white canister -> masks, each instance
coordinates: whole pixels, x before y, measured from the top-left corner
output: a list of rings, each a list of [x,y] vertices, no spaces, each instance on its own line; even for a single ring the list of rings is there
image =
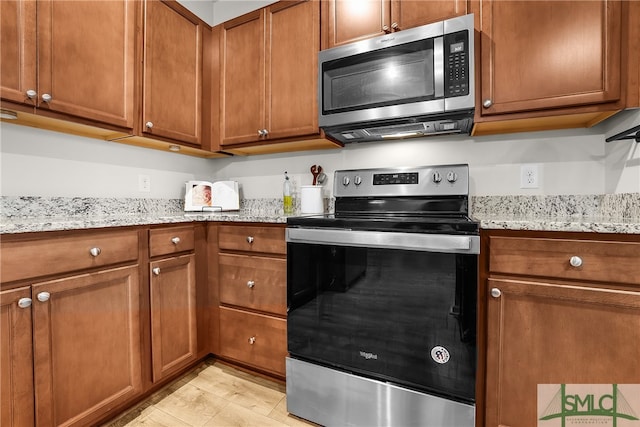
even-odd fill
[[[322,186],[307,185],[303,185],[301,188],[300,198],[301,206],[301,213],[306,214],[320,214],[324,213],[324,205],[322,195]]]

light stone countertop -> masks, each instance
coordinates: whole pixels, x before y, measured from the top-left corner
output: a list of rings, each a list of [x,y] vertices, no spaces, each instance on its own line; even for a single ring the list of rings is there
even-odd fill
[[[287,216],[283,214],[280,199],[267,199],[241,200],[240,211],[201,213],[184,213],[181,200],[134,199],[49,198],[35,197],[4,197],[0,198],[0,234],[4,234],[144,225],[169,224],[207,221],[286,224]],[[597,233],[640,234],[640,195],[636,193],[610,195],[580,196],[486,196],[471,198],[472,218],[480,223],[482,229],[492,229],[591,232]],[[326,212],[333,212],[332,200],[326,200]]]

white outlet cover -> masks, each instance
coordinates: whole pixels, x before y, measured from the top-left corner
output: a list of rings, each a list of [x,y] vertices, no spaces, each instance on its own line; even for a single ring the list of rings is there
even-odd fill
[[[151,186],[150,180],[150,176],[141,174],[139,175],[138,176],[138,188],[139,192],[150,192],[150,184]]]
[[[539,188],[540,172],[540,168],[538,164],[522,164],[520,170],[520,188],[527,189],[532,189]]]

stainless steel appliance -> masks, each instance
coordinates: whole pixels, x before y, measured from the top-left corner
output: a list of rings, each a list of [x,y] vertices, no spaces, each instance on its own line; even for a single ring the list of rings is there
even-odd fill
[[[475,103],[474,76],[474,14],[463,16],[325,50],[319,52],[319,124],[328,137],[343,143],[369,141],[453,133],[471,133]]]
[[[468,217],[468,165],[445,165],[410,168],[336,171],[334,182],[335,214],[288,218],[286,233],[288,276],[288,313],[287,404],[289,412],[324,426],[370,426],[473,427],[475,418],[477,263],[479,248],[478,223]]]

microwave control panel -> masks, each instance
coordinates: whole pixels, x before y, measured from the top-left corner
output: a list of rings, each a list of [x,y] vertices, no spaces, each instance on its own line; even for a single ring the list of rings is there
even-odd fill
[[[467,30],[444,35],[444,47],[446,60],[445,63],[445,97],[465,96],[469,94],[469,54],[468,43],[470,35]]]

